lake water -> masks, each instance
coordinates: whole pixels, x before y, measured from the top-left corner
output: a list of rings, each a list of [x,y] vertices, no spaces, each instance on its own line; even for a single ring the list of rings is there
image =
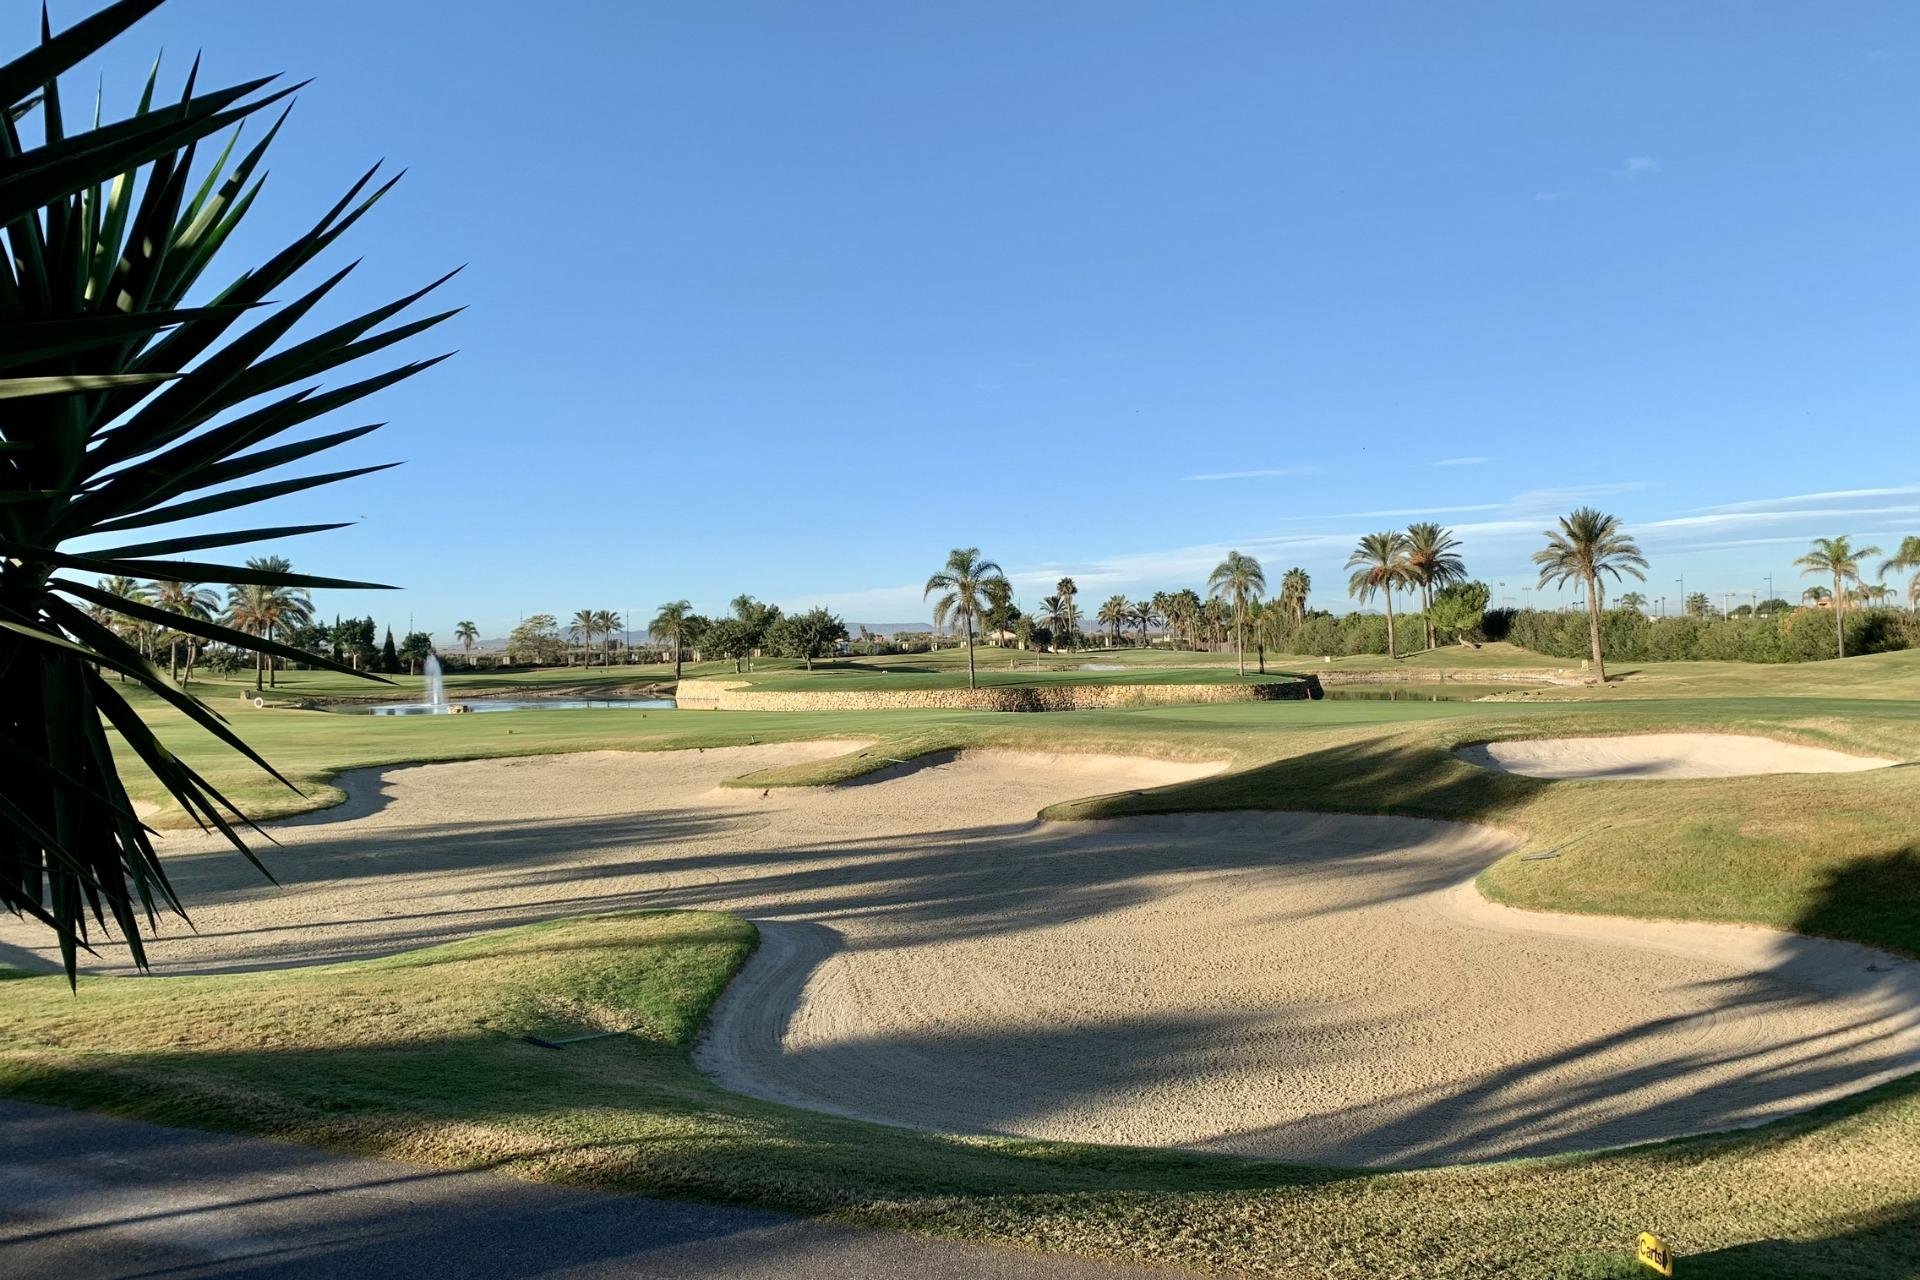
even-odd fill
[[[338,714],[388,716],[406,716],[451,714],[454,708],[463,707],[474,713],[485,713],[530,710],[668,710],[677,708],[674,699],[611,698],[607,699],[554,699],[477,699],[438,706],[422,702],[390,704],[333,704],[325,709]]]
[[[1430,685],[1351,685],[1325,688],[1321,697],[1326,700],[1354,700],[1416,702],[1472,701],[1491,694],[1510,691],[1518,686]]]

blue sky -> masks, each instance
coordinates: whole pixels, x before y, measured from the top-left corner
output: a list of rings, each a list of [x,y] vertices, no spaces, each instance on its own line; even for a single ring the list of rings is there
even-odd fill
[[[1621,513],[1654,561],[1648,595],[1798,588],[1789,562],[1816,533],[1887,544],[1920,529],[1920,174],[1911,138],[1920,110],[1920,10],[1909,4],[821,3],[171,2],[102,60],[110,103],[128,104],[155,49],[177,74],[198,48],[215,83],[273,71],[312,78],[277,149],[266,194],[228,260],[234,269],[309,223],[373,159],[409,167],[409,177],[350,239],[364,260],[341,301],[371,304],[467,263],[445,295],[469,309],[444,328],[458,357],[376,403],[390,427],[342,451],[343,463],[406,458],[407,467],[279,504],[284,520],[357,518],[360,524],[287,547],[302,568],[403,584],[402,594],[323,593],[320,606],[449,633],[462,617],[497,635],[523,613],[649,607],[675,597],[714,609],[739,592],[873,622],[923,617],[918,586],[953,545],[978,545],[1009,570],[1029,604],[1067,573],[1090,595],[1196,585],[1229,547],[1313,574],[1316,604],[1344,609],[1342,560],[1359,533],[1430,515],[1460,530],[1471,571],[1519,600],[1541,527],[1579,502]],[[61,0],[57,24],[91,7]]]

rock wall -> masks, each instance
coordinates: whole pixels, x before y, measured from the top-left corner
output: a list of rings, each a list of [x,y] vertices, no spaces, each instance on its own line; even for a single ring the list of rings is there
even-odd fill
[[[1155,705],[1309,699],[1315,693],[1313,680],[1283,679],[1259,684],[1157,684],[1135,685],[1069,683],[963,689],[772,691],[754,691],[745,682],[707,679],[681,681],[676,697],[680,709],[779,711],[859,711],[905,709],[977,710],[1015,712],[1080,710]]]

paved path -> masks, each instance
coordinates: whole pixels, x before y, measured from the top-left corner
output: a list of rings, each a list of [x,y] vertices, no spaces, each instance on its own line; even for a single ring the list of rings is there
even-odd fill
[[[618,1277],[728,1277],[732,1280],[1013,1280],[1165,1280],[1178,1273],[1103,1265],[841,1227],[741,1208],[703,1206],[531,1184],[491,1173],[451,1172],[344,1156],[277,1142],[185,1130],[17,1102],[0,1102],[0,1276],[95,1280],[203,1280],[210,1277],[393,1280],[397,1277],[576,1280]]]

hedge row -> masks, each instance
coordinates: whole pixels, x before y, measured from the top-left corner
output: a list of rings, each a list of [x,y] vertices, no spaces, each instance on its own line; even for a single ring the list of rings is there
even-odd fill
[[[1649,618],[1633,610],[1617,609],[1603,612],[1601,622],[1603,649],[1608,661],[1722,660],[1773,663],[1825,660],[1838,656],[1834,616],[1827,610],[1805,609],[1765,618],[1705,619],[1690,617]],[[1543,655],[1579,659],[1591,653],[1586,613],[1496,610],[1483,615],[1482,632],[1488,639],[1505,640]],[[1854,655],[1920,648],[1920,618],[1897,610],[1860,608],[1846,612],[1846,653]]]

